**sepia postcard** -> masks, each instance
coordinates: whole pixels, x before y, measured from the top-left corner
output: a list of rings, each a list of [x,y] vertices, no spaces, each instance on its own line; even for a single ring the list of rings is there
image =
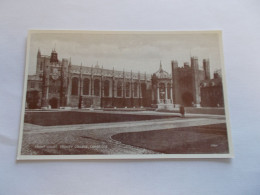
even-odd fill
[[[25,76],[24,83],[23,101],[17,159],[21,160],[44,159],[146,159],[169,158],[229,158],[233,157],[227,100],[222,40],[222,31],[83,31],[61,30],[30,30],[28,34]]]

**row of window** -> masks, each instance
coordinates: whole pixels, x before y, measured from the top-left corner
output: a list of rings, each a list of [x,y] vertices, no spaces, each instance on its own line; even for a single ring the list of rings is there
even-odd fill
[[[31,81],[29,85],[30,88],[33,89],[39,89],[37,88],[41,89],[42,88],[42,84],[40,83],[36,83],[38,82]]]
[[[74,95],[78,95],[79,79],[75,77],[72,80],[72,87],[71,94]],[[83,95],[91,95],[89,94],[90,90],[90,80],[87,78],[86,77],[83,81]],[[94,81],[94,94],[95,96],[99,96],[100,94],[100,80],[96,79]],[[104,96],[107,97],[110,95],[110,81],[106,80],[104,82]],[[122,89],[123,83],[120,81],[118,81],[117,84],[117,96],[120,97],[122,96]],[[131,86],[130,82],[126,82],[125,89],[125,93],[126,97],[130,97],[130,88],[131,90],[130,84]],[[138,96],[138,83],[134,83],[133,86],[133,96],[136,97]]]
[[[220,90],[214,90],[212,91],[206,91],[202,92],[202,96],[204,97],[208,97],[215,96],[213,97],[218,96],[222,95],[222,91]]]

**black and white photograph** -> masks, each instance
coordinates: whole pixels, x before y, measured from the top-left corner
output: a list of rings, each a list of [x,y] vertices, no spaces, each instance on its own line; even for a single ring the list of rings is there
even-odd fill
[[[225,74],[221,31],[78,31],[56,30],[30,30],[28,34],[23,102],[17,160],[44,159],[113,159],[164,158],[231,158],[233,154],[226,95]]]
[[[161,1],[139,0],[97,0],[65,0],[25,1],[3,0],[0,4],[0,62],[0,93],[0,195],[52,194],[57,195],[187,195],[258,195],[260,191],[260,111],[260,92],[259,88],[260,78],[259,48],[260,42],[260,0],[221,0],[217,1],[199,0],[165,0]]]

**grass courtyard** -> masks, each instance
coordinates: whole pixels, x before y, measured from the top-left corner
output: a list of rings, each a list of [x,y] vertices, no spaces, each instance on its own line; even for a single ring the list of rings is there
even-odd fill
[[[223,154],[229,152],[228,145],[227,130],[224,116],[206,117],[193,117],[181,118],[176,115],[166,115],[155,113],[151,114],[127,113],[122,113],[74,112],[69,114],[67,112],[31,112],[25,120],[25,123],[21,153],[25,155],[53,155],[108,154],[154,154],[158,153],[167,154]],[[66,121],[61,123],[56,123],[61,121]],[[74,120],[70,119],[73,115]],[[70,120],[74,121],[72,125]],[[101,119],[103,123],[99,122]]]

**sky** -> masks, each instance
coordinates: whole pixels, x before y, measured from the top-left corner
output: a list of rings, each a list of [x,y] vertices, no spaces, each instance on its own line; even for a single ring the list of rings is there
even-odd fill
[[[35,74],[38,48],[42,55],[50,55],[54,47],[58,55],[59,61],[63,58],[71,59],[72,64],[75,65],[94,66],[98,63],[99,66],[108,69],[123,70],[151,74],[158,70],[161,62],[164,70],[171,73],[171,60],[177,60],[180,67],[182,67],[184,62],[190,62],[190,56],[198,56],[199,65],[202,69],[202,60],[206,58],[210,59],[211,77],[216,69],[221,69],[221,38],[219,33],[213,32],[165,32],[140,32],[136,33],[130,32],[99,32],[77,31],[32,31],[29,43],[29,58],[28,63],[29,67],[28,74]]]

